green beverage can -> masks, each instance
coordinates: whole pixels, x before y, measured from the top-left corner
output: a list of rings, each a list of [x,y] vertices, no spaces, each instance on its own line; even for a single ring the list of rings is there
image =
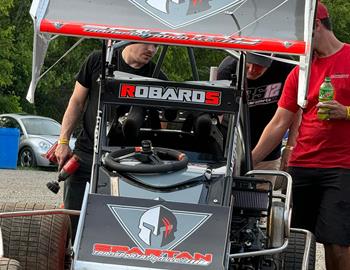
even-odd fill
[[[331,82],[331,81],[330,77],[326,77],[324,81],[321,85],[319,91],[319,102],[321,102],[330,101],[334,99],[334,88]],[[329,109],[323,108],[319,108],[317,112],[317,115],[318,119],[323,120],[327,120],[329,117]]]

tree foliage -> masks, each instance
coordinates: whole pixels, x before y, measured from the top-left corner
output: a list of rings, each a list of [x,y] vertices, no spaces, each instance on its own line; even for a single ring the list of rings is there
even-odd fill
[[[17,113],[22,111],[22,109],[20,105],[20,97],[13,95],[0,95],[0,114],[5,113]]]
[[[0,0],[0,76],[0,105],[1,111],[16,112],[21,110],[51,117],[61,122],[63,114],[74,85],[74,77],[86,56],[94,49],[99,48],[101,42],[94,40],[86,40],[69,54],[57,65],[45,75],[38,85],[35,97],[35,105],[28,104],[25,98],[31,78],[33,32],[33,26],[29,11],[32,0]],[[186,80],[192,80],[192,71],[189,63],[186,47],[173,47],[168,49],[163,69],[171,80],[179,81]],[[322,0],[329,8],[334,26],[334,31],[341,41],[350,43],[350,20],[348,14],[350,14],[350,0]],[[226,55],[221,51],[206,49],[194,49],[200,79],[208,80],[210,66],[217,66]],[[76,42],[78,38],[66,37],[60,37],[51,42],[42,71],[46,70],[54,63]]]
[[[193,80],[193,76],[188,53],[187,48],[183,47],[170,47],[165,60],[163,69],[169,78],[171,80],[178,81],[182,81]],[[209,76],[210,66],[218,66],[221,61],[225,55],[222,51],[211,49],[201,49],[195,48],[194,51],[195,60],[197,67],[200,80],[208,80]]]
[[[1,24],[0,33],[0,67],[1,65],[0,74],[0,87],[5,87],[11,85],[13,77],[13,68],[14,66],[11,60],[11,57],[13,53],[13,45],[14,37],[13,39],[14,31],[14,27],[11,22],[10,13],[11,9],[13,6],[13,0],[0,0],[0,26]]]
[[[323,0],[322,2],[327,6],[329,10],[334,31],[336,36],[342,41],[348,43],[350,43],[350,16],[349,18],[350,10],[350,1],[348,0]]]

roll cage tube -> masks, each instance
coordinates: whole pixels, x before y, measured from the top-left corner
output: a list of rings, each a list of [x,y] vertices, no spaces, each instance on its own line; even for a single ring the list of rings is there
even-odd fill
[[[162,48],[162,50],[157,61],[154,71],[152,75],[153,78],[157,78],[158,77],[160,73],[161,67],[163,63],[168,49],[168,45],[164,45]]]
[[[248,97],[248,93],[246,75],[246,54],[242,52],[240,54],[239,66],[238,85],[238,89],[241,89],[242,93],[242,125],[244,136],[246,139],[244,140],[244,144],[246,151],[245,155],[243,156],[245,157],[246,171],[242,173],[245,173],[253,169],[252,161],[251,148],[251,133],[249,117]]]
[[[190,62],[192,73],[193,80],[198,81],[199,79],[198,69],[197,66],[194,53],[194,49],[191,47],[187,47],[188,54]]]
[[[225,152],[225,156],[227,156],[227,160],[225,178],[226,176],[225,186],[224,191],[225,189],[225,194],[223,204],[225,206],[230,206],[232,193],[233,178],[232,177],[233,167],[235,164],[235,158],[232,154],[236,152],[233,150],[234,144],[237,140],[237,132],[235,132],[238,127],[240,119],[240,109],[235,115],[230,115],[230,118],[226,143],[228,147],[227,152]],[[235,75],[232,79],[231,85],[237,85],[237,90],[240,94],[240,103],[242,103],[242,97],[245,93],[244,84],[245,86],[245,75],[246,55],[244,52],[240,52],[240,55],[238,69],[238,80],[236,81]],[[249,146],[245,141],[245,147]],[[245,156],[249,155],[251,154],[247,152]]]
[[[100,158],[99,154],[102,144],[100,137],[100,132],[101,120],[105,118],[103,114],[104,110],[102,112],[101,103],[101,94],[105,92],[105,88],[106,74],[112,73],[114,72],[109,70],[113,68],[110,62],[113,56],[114,50],[118,49],[127,45],[131,43],[130,41],[120,41],[114,44],[108,48],[108,55],[107,50],[108,43],[104,39],[102,42],[101,69],[100,84],[98,98],[98,102],[96,119],[96,123],[94,135],[93,161],[90,182],[91,183],[90,188],[90,193],[96,193],[97,189],[98,163]],[[106,131],[102,130],[103,135],[105,135]],[[109,61],[108,66],[106,65]]]

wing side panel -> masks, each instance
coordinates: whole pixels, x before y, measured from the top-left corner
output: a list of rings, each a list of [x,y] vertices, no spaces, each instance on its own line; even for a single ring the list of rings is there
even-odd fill
[[[266,51],[290,54],[305,54],[305,41],[286,41],[275,39],[257,38],[204,34],[192,33],[188,32],[164,31],[144,29],[129,28],[107,25],[87,24],[76,22],[65,22],[45,19],[41,21],[40,30],[42,32],[64,35],[68,35],[88,37],[108,39],[116,39],[146,42],[151,42],[163,44],[171,44],[188,46],[209,47],[229,49],[253,51]]]

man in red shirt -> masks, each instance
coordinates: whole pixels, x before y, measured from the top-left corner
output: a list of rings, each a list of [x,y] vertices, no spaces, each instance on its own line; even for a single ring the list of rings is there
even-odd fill
[[[315,234],[317,241],[324,244],[327,269],[338,270],[350,269],[350,63],[350,45],[343,43],[337,39],[332,31],[327,8],[319,2],[318,4],[314,35],[314,55],[312,63],[309,88],[307,99],[307,106],[303,110],[299,132],[294,149],[289,161],[289,172],[293,178],[293,205],[292,226],[307,229]],[[286,82],[275,114],[271,121],[266,127],[258,143],[252,152],[254,165],[260,161],[278,144],[299,110],[297,103],[297,98],[299,67],[296,67],[289,75]],[[335,91],[335,100],[321,103],[318,101],[319,89],[326,76],[330,77]],[[318,108],[329,108],[329,115],[327,120],[318,120],[317,115]]]

